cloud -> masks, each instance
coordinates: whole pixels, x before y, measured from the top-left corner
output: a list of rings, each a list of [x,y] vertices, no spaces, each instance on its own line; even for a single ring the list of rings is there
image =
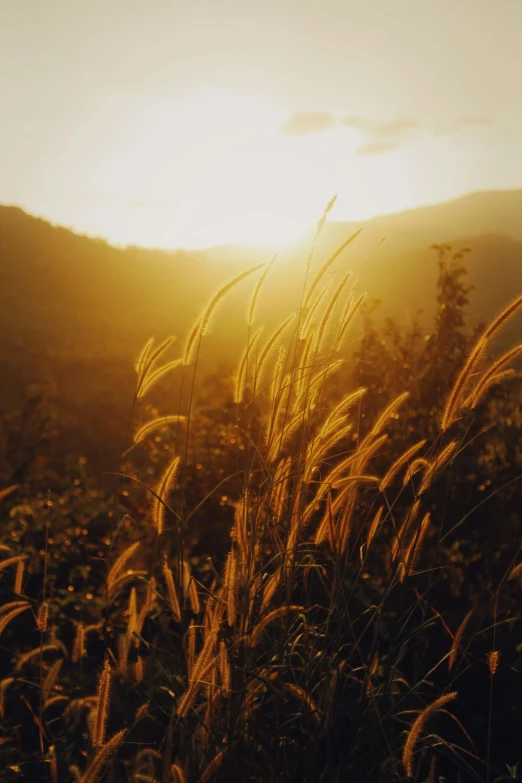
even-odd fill
[[[355,153],[358,155],[374,155],[381,154],[397,149],[400,145],[396,143],[390,142],[373,142],[361,146],[356,149]]]
[[[394,120],[386,122],[381,122],[359,117],[345,117],[341,119],[341,124],[347,127],[354,128],[361,131],[371,139],[395,139],[408,134],[413,131],[419,130],[422,126],[419,122],[410,118],[398,118]]]
[[[444,135],[456,133],[469,129],[477,129],[489,126],[492,124],[492,119],[484,116],[465,116],[456,119],[450,123],[438,125],[433,128],[433,133],[436,135]]]
[[[280,132],[291,135],[305,135],[313,133],[323,132],[331,128],[336,122],[335,116],[328,112],[320,112],[304,111],[292,114],[286,123],[281,127]]]

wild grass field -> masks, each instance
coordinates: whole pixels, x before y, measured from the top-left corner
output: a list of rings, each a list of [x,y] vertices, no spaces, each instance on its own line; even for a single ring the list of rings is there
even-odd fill
[[[502,781],[522,778],[522,646],[521,579],[522,378],[518,371],[522,342],[499,348],[502,329],[520,322],[522,295],[510,300],[490,323],[470,329],[465,318],[469,295],[465,252],[441,244],[432,249],[437,272],[436,317],[428,332],[420,319],[376,325],[371,292],[360,291],[349,273],[332,286],[330,272],[358,243],[354,233],[321,265],[313,255],[328,213],[327,207],[295,287],[300,291],[300,308],[286,316],[275,331],[264,330],[258,314],[266,280],[278,277],[278,258],[243,271],[215,293],[191,329],[164,342],[148,341],[135,364],[136,388],[130,420],[128,448],[110,478],[114,492],[100,486],[79,453],[50,470],[44,454],[55,426],[37,400],[3,418],[0,505],[0,781],[197,783],[253,781],[388,783],[395,781]],[[243,320],[232,326],[245,337],[243,354],[234,373],[207,377],[200,371],[200,354],[216,321],[227,318],[227,296],[238,287],[245,299]],[[169,395],[154,396],[168,381]]]

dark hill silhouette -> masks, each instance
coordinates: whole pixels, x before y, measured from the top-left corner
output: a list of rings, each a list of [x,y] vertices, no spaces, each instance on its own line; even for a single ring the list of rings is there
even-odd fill
[[[244,267],[271,257],[271,251],[232,246],[196,252],[152,250],[134,247],[115,248],[103,240],[82,236],[29,215],[17,207],[0,206],[0,411],[20,404],[32,383],[51,382],[62,410],[80,433],[98,416],[103,427],[119,405],[122,415],[113,422],[122,431],[133,391],[132,361],[150,335],[184,334],[214,290]],[[474,289],[470,311],[471,322],[486,321],[522,287],[522,190],[478,193],[438,205],[375,218],[362,224],[327,223],[317,250],[316,265],[362,225],[364,230],[336,262],[331,278],[351,268],[359,289],[383,300],[382,314],[406,319],[421,308],[429,318],[434,306],[436,259],[430,245],[442,242],[473,248],[466,259]],[[268,277],[259,308],[275,323],[288,308],[288,298],[299,300],[310,236],[281,253],[277,274]],[[218,365],[243,344],[246,333],[231,316],[246,312],[245,298],[252,287],[250,281],[227,302],[227,318],[216,318],[212,335],[206,340],[203,360]],[[91,400],[93,409],[86,420],[84,411]],[[94,441],[97,426],[91,426]],[[510,329],[521,329],[519,322]]]

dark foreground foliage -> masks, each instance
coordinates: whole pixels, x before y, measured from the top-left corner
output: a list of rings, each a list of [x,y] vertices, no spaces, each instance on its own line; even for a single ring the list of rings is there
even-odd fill
[[[438,245],[437,317],[429,330],[418,315],[407,327],[391,322],[376,328],[371,307],[339,287],[310,315],[326,277],[307,268],[302,309],[264,355],[271,338],[258,335],[252,318],[242,369],[199,382],[196,359],[204,337],[203,316],[179,359],[164,358],[171,347],[148,345],[137,364],[138,383],[129,448],[108,490],[78,453],[56,462],[51,443],[60,426],[39,396],[2,421],[0,577],[0,771],[1,781],[274,781],[472,781],[520,779],[522,708],[521,562],[522,378],[508,368],[516,365],[516,353],[479,386],[500,355],[485,344],[451,415],[452,389],[485,328],[467,329],[465,317],[469,293],[463,254]],[[348,355],[339,336],[351,318],[362,316],[364,330],[355,352]],[[160,384],[169,372],[177,396],[148,403],[144,387]]]

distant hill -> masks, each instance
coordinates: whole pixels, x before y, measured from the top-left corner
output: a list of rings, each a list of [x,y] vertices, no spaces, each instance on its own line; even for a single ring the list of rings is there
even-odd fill
[[[102,240],[86,237],[34,217],[15,207],[0,205],[0,411],[19,403],[29,385],[49,380],[78,428],[84,427],[82,404],[94,395],[125,404],[132,399],[132,361],[150,334],[160,338],[173,333],[182,337],[216,287],[243,268],[270,257],[270,251],[239,247],[211,248],[202,252],[150,250],[136,247],[116,248]],[[351,268],[359,290],[382,299],[382,314],[407,319],[420,308],[429,316],[433,312],[436,266],[431,244],[444,242],[473,248],[467,259],[471,282],[475,285],[469,318],[474,322],[487,320],[522,288],[522,190],[476,193],[442,204],[375,218],[362,224],[327,223],[317,249],[316,266],[360,226],[364,229],[331,270],[330,280]],[[268,277],[260,304],[261,314],[273,323],[298,303],[311,234],[281,254],[276,272]],[[244,342],[246,331],[231,317],[217,319],[206,345],[205,359],[217,365]],[[249,282],[229,300],[228,309],[239,318],[245,311],[245,295],[253,287]],[[522,331],[520,322],[510,328]]]

